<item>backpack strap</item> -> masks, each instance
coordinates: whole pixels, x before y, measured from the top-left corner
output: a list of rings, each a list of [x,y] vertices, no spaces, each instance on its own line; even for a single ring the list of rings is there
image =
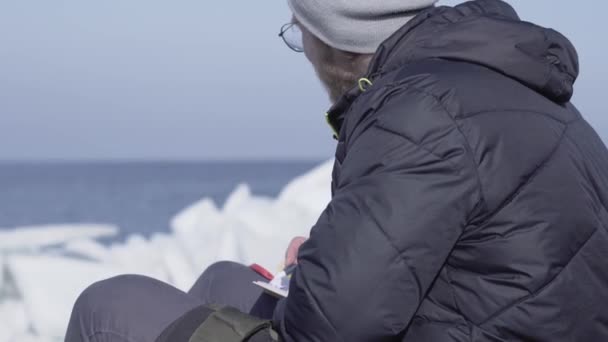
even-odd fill
[[[268,337],[267,342],[278,341],[278,335],[272,330],[270,321],[260,319],[250,315],[241,312],[236,309],[228,307],[225,307],[213,312],[198,328],[191,337],[189,342],[245,342],[255,335],[264,332]]]

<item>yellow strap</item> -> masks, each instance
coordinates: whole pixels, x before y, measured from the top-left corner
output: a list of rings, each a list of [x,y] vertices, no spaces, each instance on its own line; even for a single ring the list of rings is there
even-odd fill
[[[360,78],[358,81],[358,85],[360,90],[363,92],[365,92],[369,86],[372,86],[373,84],[369,79],[365,78]]]

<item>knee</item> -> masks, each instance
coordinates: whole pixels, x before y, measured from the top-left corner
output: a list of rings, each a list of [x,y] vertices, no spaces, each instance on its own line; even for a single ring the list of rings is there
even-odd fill
[[[233,279],[238,275],[245,274],[252,272],[249,267],[239,263],[227,261],[222,261],[213,264],[206,269],[198,279],[197,284],[205,284],[205,283],[209,285],[213,283],[218,284],[222,284],[226,281],[229,281]]]
[[[86,313],[105,311],[111,312],[113,306],[118,306],[125,299],[130,297],[139,291],[150,282],[151,278],[137,275],[121,275],[94,283],[85,289],[79,296],[75,302],[73,312]]]
[[[231,281],[235,276],[237,274],[248,268],[248,267],[238,263],[227,261],[222,261],[213,264],[206,269],[201,275],[188,293],[204,300],[208,300],[214,290],[215,287],[220,286],[220,287]]]
[[[246,269],[248,267],[238,263],[229,261],[220,261],[222,262],[217,262],[208,267],[203,273],[203,277],[207,276],[211,276],[215,278],[217,277],[221,277],[225,275],[230,275],[234,274],[234,270]]]
[[[110,329],[115,333],[128,334],[130,324],[138,324],[138,318],[143,314],[164,308],[170,308],[174,297],[167,294],[177,290],[166,284],[151,278],[135,275],[122,275],[94,283],[84,290],[77,299],[72,310],[66,334],[66,341],[81,341],[81,336],[88,336]],[[119,337],[113,335],[112,341]]]

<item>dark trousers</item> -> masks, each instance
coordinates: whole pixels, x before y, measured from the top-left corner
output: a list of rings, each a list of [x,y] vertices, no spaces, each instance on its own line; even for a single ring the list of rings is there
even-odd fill
[[[264,279],[246,266],[229,262],[220,262],[209,267],[201,276],[187,294],[165,283],[144,276],[127,275],[116,277],[93,284],[80,295],[74,306],[66,335],[65,342],[154,342],[163,331],[188,313],[196,311],[207,305],[230,306],[264,319],[271,319],[277,300],[266,294],[251,282]]]

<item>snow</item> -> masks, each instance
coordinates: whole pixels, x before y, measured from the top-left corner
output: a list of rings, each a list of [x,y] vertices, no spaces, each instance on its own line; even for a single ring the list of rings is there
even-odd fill
[[[222,209],[209,199],[203,199],[180,212],[170,222],[171,234],[157,233],[147,239],[139,235],[130,236],[124,243],[107,246],[99,243],[97,239],[115,235],[119,228],[106,225],[62,225],[35,227],[24,227],[0,231],[0,342],[51,342],[62,341],[73,304],[80,293],[91,283],[121,274],[139,274],[157,278],[184,290],[188,289],[204,269],[216,261],[229,260],[249,264],[255,262],[271,270],[279,270],[286,246],[294,236],[306,236],[330,198],[331,162],[327,162],[288,184],[276,199],[254,196],[247,185],[239,185],[229,197]]]
[[[17,229],[8,230],[6,229],[0,230],[0,251],[31,250],[35,250],[44,247],[63,243],[79,239],[88,238],[92,239],[104,237],[110,237],[117,234],[118,228],[114,226],[104,225],[65,225],[61,226],[55,225],[47,225],[49,226],[29,227],[21,227]]]

